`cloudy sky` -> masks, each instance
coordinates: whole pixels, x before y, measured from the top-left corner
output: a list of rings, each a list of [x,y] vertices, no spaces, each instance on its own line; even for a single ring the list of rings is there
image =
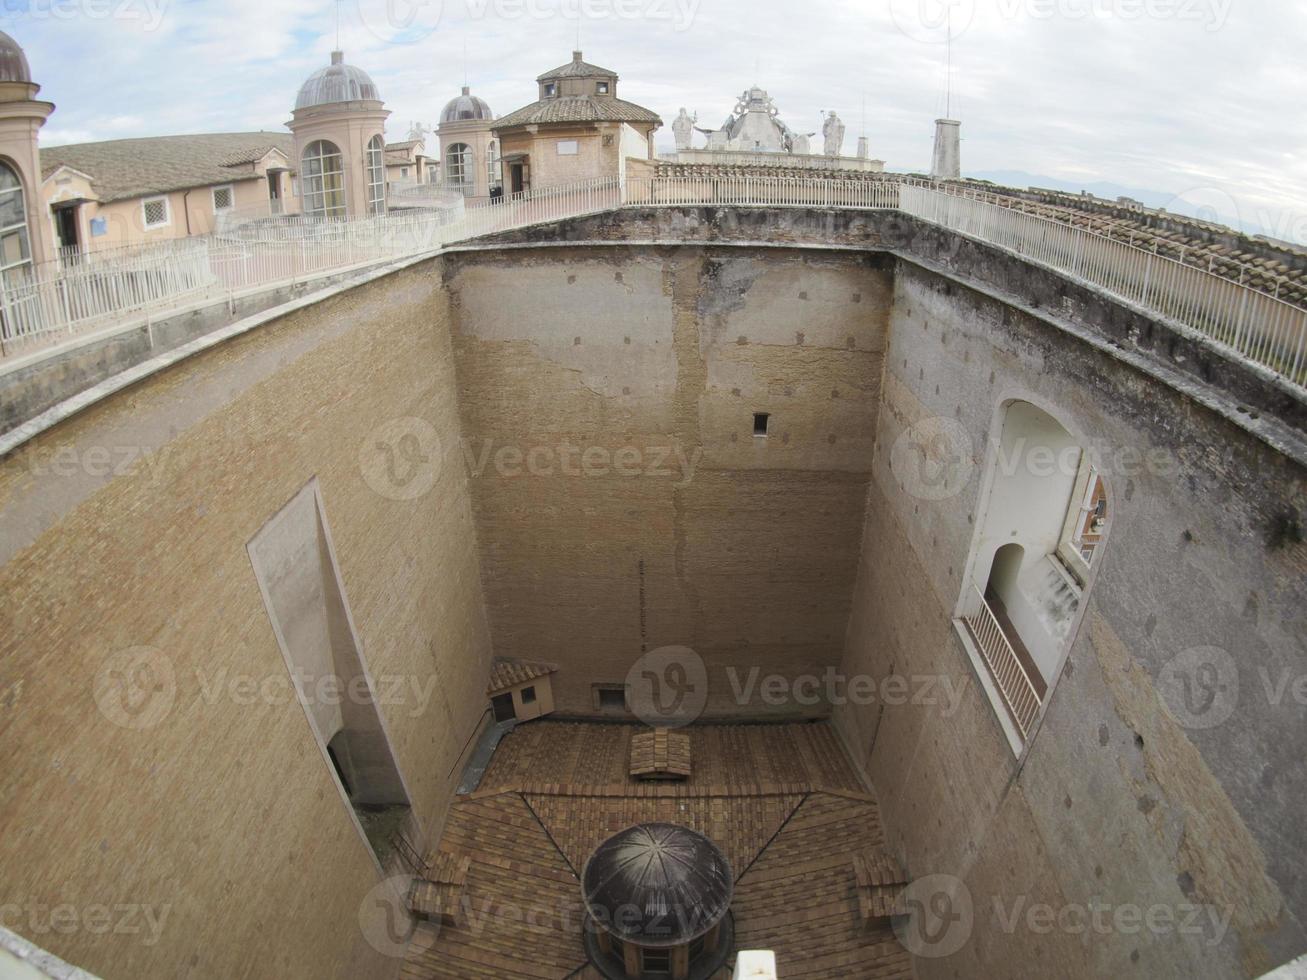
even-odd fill
[[[1284,0],[339,0],[0,0],[0,26],[23,44],[44,96],[59,106],[42,135],[43,144],[191,132],[282,129],[301,81],[330,58],[338,22],[347,60],[370,71],[392,111],[387,137],[402,140],[415,120],[430,125],[465,77],[500,115],[535,99],[534,76],[567,61],[579,35],[586,59],[620,73],[622,97],[657,110],[668,124],[682,105],[698,113],[701,125],[720,126],[741,91],[756,82],[771,92],[789,126],[802,131],[819,131],[821,110],[836,109],[847,124],[847,153],[864,131],[873,152],[896,171],[927,168],[935,117],[944,114],[948,35],[952,34],[952,113],[963,122],[966,173],[1154,194],[1153,203],[1216,214],[1244,228],[1307,245],[1307,2]]]

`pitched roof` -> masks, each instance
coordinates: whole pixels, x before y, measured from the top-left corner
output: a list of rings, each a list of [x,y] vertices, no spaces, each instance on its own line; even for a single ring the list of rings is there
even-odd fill
[[[550,123],[617,121],[622,122],[646,122],[661,125],[662,121],[658,114],[641,106],[618,99],[582,95],[578,96],[564,96],[540,100],[517,110],[495,121],[492,128],[496,130],[521,125]]]
[[[608,69],[596,66],[583,61],[579,51],[573,51],[573,61],[538,76],[537,81],[574,77],[603,76],[617,77],[617,73]]]
[[[43,179],[62,166],[69,166],[90,176],[103,203],[250,178],[252,174],[231,169],[255,162],[275,148],[289,159],[293,158],[293,138],[289,133],[258,132],[184,135],[117,140],[55,147],[41,147],[40,156]]]
[[[537,678],[556,672],[557,667],[551,664],[502,658],[493,661],[487,694],[492,695]]]

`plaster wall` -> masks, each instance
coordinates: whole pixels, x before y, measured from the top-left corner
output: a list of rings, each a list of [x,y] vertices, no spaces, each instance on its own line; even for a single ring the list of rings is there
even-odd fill
[[[1257,976],[1304,949],[1303,833],[1297,803],[1307,791],[1307,776],[1298,757],[1307,734],[1307,711],[1281,685],[1307,672],[1307,555],[1274,529],[1307,495],[1302,468],[1233,424],[1135,369],[1060,333],[1044,321],[900,260],[898,268],[861,563],[844,663],[850,675],[926,677],[961,694],[929,704],[838,705],[836,718],[877,789],[890,839],[915,876],[939,873],[962,879],[975,913],[959,952],[917,959],[920,976]],[[1051,414],[1100,460],[1113,508],[1106,547],[1096,564],[1065,666],[1023,758],[1014,757],[951,621],[982,539],[977,530],[981,488],[1005,402],[1028,400]],[[919,479],[921,432],[948,431],[954,449],[947,492]],[[1184,697],[1206,668],[1217,672],[1208,700]],[[1095,905],[1107,907],[1106,933],[1084,924]],[[1160,928],[1113,918],[1117,910],[1154,917]],[[1046,925],[1042,906],[1063,917]]]
[[[470,504],[461,468],[442,465],[439,446],[458,446],[458,414],[445,299],[429,264],[357,288],[180,362],[50,429],[0,463],[0,731],[6,751],[0,779],[6,819],[0,841],[3,925],[105,978],[249,976],[386,977],[398,973],[398,952],[364,931],[380,882],[377,867],[337,789],[293,688],[245,546],[315,476],[325,505],[343,589],[417,822],[428,836],[438,832],[460,770],[460,756],[483,719],[490,653]],[[135,908],[129,929],[50,928],[49,909],[63,903],[77,910]]]

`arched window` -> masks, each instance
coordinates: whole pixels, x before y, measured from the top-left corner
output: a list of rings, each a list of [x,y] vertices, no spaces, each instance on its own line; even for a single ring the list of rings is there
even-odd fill
[[[502,166],[502,161],[499,155],[497,141],[491,140],[487,148],[487,164],[488,186],[493,187],[501,185],[503,181]]]
[[[0,162],[0,277],[6,287],[28,280],[32,269],[32,257],[23,186],[16,172],[7,164]]]
[[[312,143],[307,147],[302,158],[302,168],[303,210],[306,215],[331,218],[344,217],[347,212],[344,185],[343,159],[338,146],[328,141],[320,140]]]
[[[1108,524],[1108,490],[1089,453],[1058,420],[1030,402],[1013,401],[1004,408],[987,492],[980,504],[972,562],[960,605],[966,634],[982,662],[975,666],[992,680],[991,700],[1015,751],[1025,744],[1060,672],[1084,606],[1090,568],[1100,556]]]
[[[365,152],[365,167],[367,194],[367,208],[369,214],[382,214],[386,212],[386,190],[384,156],[384,141],[381,135],[375,135],[369,143]]]
[[[446,187],[466,196],[472,194],[475,183],[475,161],[472,149],[467,143],[454,143],[447,148],[445,160],[445,173]]]

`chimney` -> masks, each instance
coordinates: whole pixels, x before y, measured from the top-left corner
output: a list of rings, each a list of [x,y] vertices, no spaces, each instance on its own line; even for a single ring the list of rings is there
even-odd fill
[[[336,50],[331,53],[331,65],[338,65],[343,64],[343,51]]]
[[[960,159],[960,121],[948,119],[937,119],[931,175],[934,180],[961,180]]]
[[[578,63],[583,62],[582,52],[578,50],[574,50],[572,54],[573,54],[573,62]]]

